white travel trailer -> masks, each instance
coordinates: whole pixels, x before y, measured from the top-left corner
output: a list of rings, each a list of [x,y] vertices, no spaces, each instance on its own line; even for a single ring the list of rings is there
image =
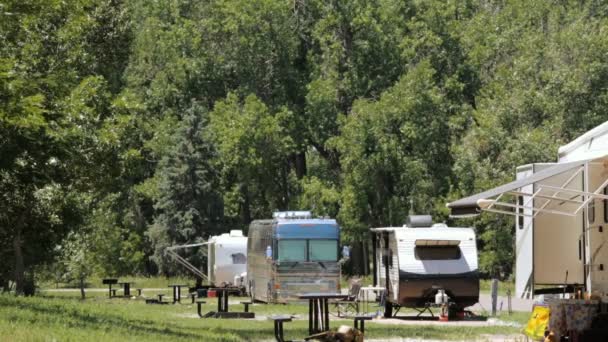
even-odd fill
[[[374,263],[374,283],[387,289],[385,308],[385,317],[391,317],[393,307],[403,307],[422,308],[435,301],[435,297],[439,292],[447,294],[449,301],[454,303],[461,310],[478,302],[479,292],[478,261],[475,234],[472,228],[454,228],[441,224],[433,224],[430,216],[409,216],[407,224],[402,227],[372,228]]]
[[[448,204],[453,216],[477,215],[483,211],[516,215],[516,295],[527,299],[537,294],[572,292],[582,288],[589,294],[608,295],[608,239],[606,230],[608,223],[608,122],[606,122],[558,149],[557,163],[535,163],[517,167],[516,181],[498,187]]]
[[[210,237],[206,242],[177,246],[168,247],[166,252],[177,261],[193,273],[207,281],[212,286],[244,286],[246,274],[247,260],[247,238],[241,230],[231,230],[230,233],[226,233],[219,235]],[[207,257],[207,272],[206,274],[179,255],[176,251],[180,249],[197,247],[206,246],[204,253]]]
[[[243,236],[242,230],[233,230],[229,233],[225,233],[218,236],[211,237],[208,242],[208,275],[210,283],[216,286],[227,285],[238,286],[235,282],[235,277],[238,279],[242,274],[246,272],[247,266],[247,237]]]

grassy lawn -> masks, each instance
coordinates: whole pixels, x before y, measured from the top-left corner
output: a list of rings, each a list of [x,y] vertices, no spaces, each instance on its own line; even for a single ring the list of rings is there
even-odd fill
[[[499,281],[498,286],[498,294],[502,296],[504,296],[507,294],[507,290],[510,290],[512,295],[514,296],[515,294],[515,286],[514,282],[510,281]],[[491,280],[489,279],[480,279],[480,293],[487,293],[487,294],[491,293]]]
[[[11,295],[0,295],[0,341],[107,341],[111,340],[130,341],[244,341],[273,340],[273,323],[265,320],[231,320],[199,319],[196,315],[196,307],[188,304],[176,305],[145,305],[141,300],[119,299],[110,300],[104,297],[106,293],[96,293],[84,302],[77,299],[78,292],[53,293],[50,295],[44,294],[28,298],[17,298]],[[462,340],[475,340],[486,334],[517,334],[520,328],[505,326],[473,327],[396,325],[385,325],[371,323],[366,325],[366,335],[370,338],[404,337],[417,338]],[[305,318],[307,314],[307,305],[298,304],[282,305],[259,305],[252,307],[257,316],[267,316],[273,314],[293,314]],[[307,335],[307,320],[298,320],[285,325],[285,334],[288,339],[300,339]],[[528,315],[504,316],[500,319],[521,322],[526,320]],[[353,325],[351,320],[332,321],[333,328],[342,324]],[[215,309],[215,300],[209,299],[204,311]],[[231,305],[231,310],[243,310],[241,305]]]
[[[119,277],[119,281],[129,281],[135,283],[133,288],[167,288],[169,284],[192,284],[193,282],[191,277],[171,277],[171,278],[155,276],[151,277],[135,276]],[[53,289],[58,288],[68,288],[72,289],[78,287],[78,284],[74,283],[54,283],[47,280],[45,281],[41,281],[37,284],[43,288]],[[102,283],[102,278],[96,277],[90,277],[85,284],[85,288],[106,288],[107,286]]]

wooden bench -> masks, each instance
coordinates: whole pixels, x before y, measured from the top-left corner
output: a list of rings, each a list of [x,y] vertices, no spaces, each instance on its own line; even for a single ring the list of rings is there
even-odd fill
[[[367,315],[356,315],[354,318],[354,327],[359,330],[364,334],[365,327],[365,323],[363,323],[367,320],[372,320],[373,318],[373,316]],[[360,326],[359,328],[359,324],[360,322]]]
[[[274,321],[274,334],[277,342],[285,342],[284,338],[283,329],[283,323],[286,322],[291,322],[293,317],[289,315],[277,315],[273,316],[270,316],[269,319]]]
[[[147,298],[146,300],[145,298],[145,303],[148,304],[159,304],[158,300],[157,299]]]
[[[250,305],[254,304],[250,301],[242,301],[239,303],[244,305],[244,312],[249,312],[249,305]]]
[[[202,312],[202,304],[204,304],[207,302],[202,300],[198,300],[196,301],[197,307],[197,312],[199,317],[201,318],[203,317]]]

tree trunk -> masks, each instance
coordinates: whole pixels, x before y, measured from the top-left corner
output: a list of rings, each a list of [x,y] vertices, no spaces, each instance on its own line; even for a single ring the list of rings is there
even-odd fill
[[[251,221],[250,201],[248,188],[247,185],[242,185],[243,196],[244,198],[244,203],[242,203],[242,217],[243,223],[248,225]]]
[[[13,244],[15,260],[15,279],[16,287],[15,289],[16,295],[22,295],[24,292],[25,269],[23,256],[21,236],[21,231],[18,227],[15,236],[13,240]]]
[[[306,155],[305,152],[295,153],[295,167],[296,175],[298,179],[302,179],[307,173],[306,159]]]
[[[84,277],[80,277],[80,287],[81,299],[84,300],[85,300],[85,291],[84,284],[85,286],[85,281]]]

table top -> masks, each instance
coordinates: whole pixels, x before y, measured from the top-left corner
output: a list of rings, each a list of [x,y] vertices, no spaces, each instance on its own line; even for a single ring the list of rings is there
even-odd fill
[[[289,315],[273,315],[275,316],[270,316],[266,318],[269,320],[290,320],[290,322],[293,318],[293,316]]]
[[[385,290],[385,287],[375,286],[369,286],[365,287],[361,287],[360,290],[365,291],[376,291]]]
[[[220,288],[209,288],[209,290],[216,291],[216,292],[220,291],[225,292],[239,292],[240,290],[239,288],[231,287],[222,287]]]
[[[347,294],[335,293],[304,293],[297,296],[300,299],[344,299],[349,297],[349,295]]]

